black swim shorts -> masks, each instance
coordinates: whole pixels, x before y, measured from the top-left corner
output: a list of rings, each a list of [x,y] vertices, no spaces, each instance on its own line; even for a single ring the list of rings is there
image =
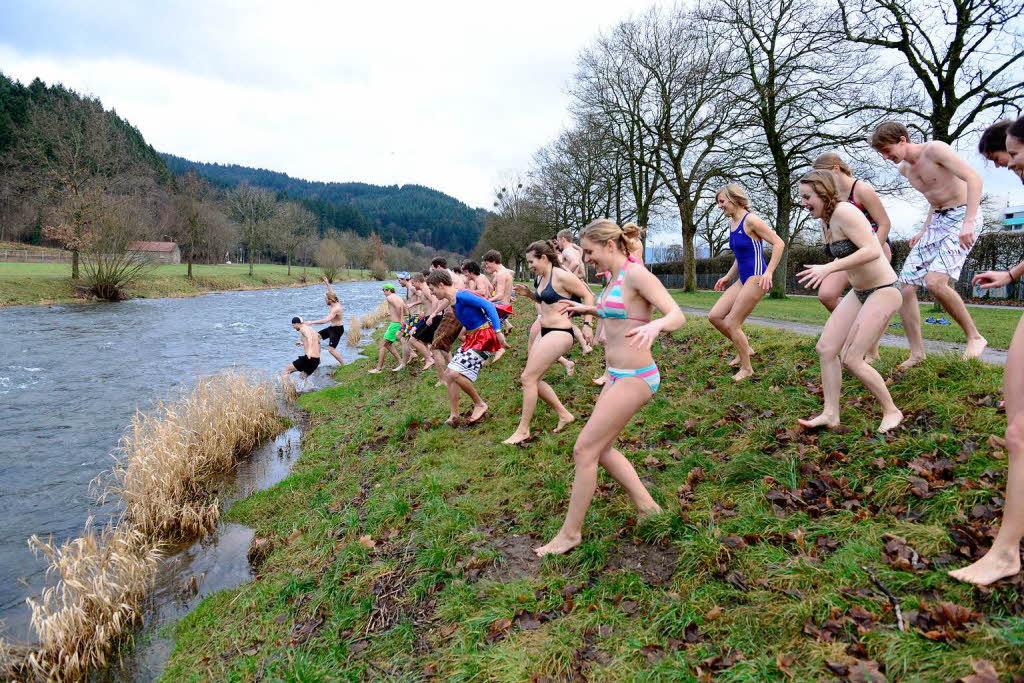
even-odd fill
[[[344,332],[344,325],[338,326],[331,326],[324,328],[319,331],[319,336],[323,339],[330,339],[328,346],[336,349]]]
[[[435,333],[440,324],[442,319],[442,315],[436,315],[432,323],[428,324],[425,322],[425,318],[421,321],[422,325],[417,328],[413,335],[414,339],[418,340],[424,344],[431,344],[434,339]]]
[[[308,376],[314,373],[320,363],[320,357],[310,358],[304,355],[297,358],[292,364],[296,370],[304,373]]]

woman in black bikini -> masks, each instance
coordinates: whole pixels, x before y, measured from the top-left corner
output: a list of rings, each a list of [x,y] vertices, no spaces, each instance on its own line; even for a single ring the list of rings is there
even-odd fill
[[[547,241],[536,241],[528,247],[525,254],[530,269],[537,277],[535,290],[519,284],[514,285],[515,293],[538,302],[540,332],[529,348],[527,363],[521,377],[523,388],[523,403],[520,422],[515,432],[502,443],[514,446],[531,438],[530,426],[538,396],[555,410],[558,416],[558,423],[553,432],[559,432],[576,418],[564,408],[553,390],[542,378],[545,372],[572,347],[573,339],[572,324],[568,314],[561,311],[559,303],[563,301],[582,301],[592,307],[594,300],[593,293],[578,277],[560,267],[553,245]],[[585,320],[589,324],[592,317],[588,315]]]
[[[891,222],[881,201],[874,189],[868,182],[854,178],[851,169],[838,154],[829,152],[819,155],[813,164],[813,169],[830,171],[836,184],[838,194],[864,214],[882,247],[886,260],[891,262],[892,256],[889,240]],[[831,273],[820,285],[818,296],[820,302],[831,312],[835,310],[843,293],[851,283],[846,271]],[[879,358],[878,349],[876,345],[868,354],[868,358],[873,361]]]
[[[902,303],[902,295],[894,272],[863,213],[848,202],[841,200],[831,171],[813,170],[801,179],[799,187],[801,203],[813,216],[821,220],[826,243],[825,250],[833,260],[825,264],[809,265],[797,275],[801,283],[810,288],[816,288],[832,273],[846,271],[853,288],[853,296],[844,297],[829,318],[816,347],[820,359],[824,402],[824,412],[810,420],[798,420],[806,428],[824,427],[835,428],[840,424],[839,406],[843,366],[859,378],[878,401],[882,410],[882,418],[877,431],[885,432],[897,426],[904,417],[892,400],[883,378],[866,360],[866,355],[877,342]]]

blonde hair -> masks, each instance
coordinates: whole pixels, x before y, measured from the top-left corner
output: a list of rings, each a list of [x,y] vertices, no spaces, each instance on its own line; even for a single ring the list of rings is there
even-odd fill
[[[809,185],[813,192],[824,200],[824,207],[821,218],[824,225],[828,226],[833,213],[839,202],[838,192],[834,177],[829,170],[811,170],[800,179],[800,184]]]
[[[628,222],[621,227],[607,218],[602,218],[589,223],[581,232],[581,239],[585,238],[593,242],[601,243],[611,241],[615,241],[620,250],[627,255],[642,251],[642,239],[645,229],[632,222]]]
[[[742,187],[736,183],[728,183],[717,191],[715,196],[716,202],[720,195],[724,194],[727,200],[735,204],[742,209],[748,211],[750,210],[750,201],[748,196]]]
[[[328,302],[332,304],[334,303],[338,303],[339,301],[337,294],[332,291],[327,293],[326,298]]]
[[[852,171],[849,167],[838,154],[831,152],[826,152],[818,156],[813,163],[812,168],[816,170],[830,170],[834,167],[837,167],[845,174],[852,177]]]

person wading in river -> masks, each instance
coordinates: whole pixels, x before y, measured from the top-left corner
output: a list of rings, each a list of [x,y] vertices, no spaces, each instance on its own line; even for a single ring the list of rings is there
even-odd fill
[[[293,317],[291,322],[293,327],[300,333],[301,339],[295,345],[304,347],[304,355],[300,356],[282,371],[282,381],[286,381],[292,372],[303,372],[307,386],[309,376],[315,372],[320,363],[320,354],[321,350],[320,337],[317,333],[308,323],[304,323],[300,317]]]
[[[329,339],[328,348],[329,353],[343,366],[345,363],[341,355],[336,349],[345,330],[343,322],[343,308],[327,277],[323,277],[323,281],[327,287],[327,291],[325,295],[325,301],[329,308],[328,315],[324,318],[306,323],[312,325],[328,323],[329,326],[320,330],[319,335],[321,339]]]

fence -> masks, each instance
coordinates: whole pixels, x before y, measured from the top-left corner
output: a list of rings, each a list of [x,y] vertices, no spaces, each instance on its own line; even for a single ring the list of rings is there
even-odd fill
[[[45,263],[64,263],[72,261],[70,252],[58,251],[0,249],[0,261],[8,262]]]

